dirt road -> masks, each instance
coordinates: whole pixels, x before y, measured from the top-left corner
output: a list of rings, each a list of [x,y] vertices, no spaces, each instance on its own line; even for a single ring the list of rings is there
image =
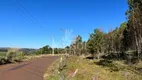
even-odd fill
[[[43,57],[29,61],[16,64],[11,64],[0,66],[0,80],[43,80],[43,76],[46,70],[58,57],[52,56],[48,56],[50,57]]]

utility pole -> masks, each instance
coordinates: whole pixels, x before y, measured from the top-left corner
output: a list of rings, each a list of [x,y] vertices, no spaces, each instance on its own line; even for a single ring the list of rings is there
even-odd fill
[[[65,36],[64,37],[66,41],[67,34],[67,30],[63,29],[59,29],[64,32]],[[62,40],[62,48],[64,48],[63,41],[63,37]],[[67,56],[67,50],[65,48],[65,53]]]
[[[54,57],[54,37],[52,37],[52,54]]]

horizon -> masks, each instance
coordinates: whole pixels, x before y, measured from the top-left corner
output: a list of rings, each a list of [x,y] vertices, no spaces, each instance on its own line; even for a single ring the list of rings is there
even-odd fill
[[[82,36],[83,40],[83,41],[87,41],[89,37],[89,33],[93,32],[94,29],[98,28],[104,31],[104,32],[108,32],[111,29],[115,29],[115,28],[120,26],[120,24],[126,21],[127,21],[126,18],[125,13],[128,9],[128,7],[127,0],[106,0],[108,1],[100,0],[59,0],[61,1],[55,0],[33,0],[35,1],[29,0],[9,0],[11,1],[6,0],[2,0],[0,1],[1,7],[0,5],[1,13],[0,18],[1,16],[0,23],[1,28],[0,35],[1,36],[0,43],[0,47],[11,47],[28,48],[32,48],[37,49],[42,47],[48,45],[52,47],[56,47],[60,48],[64,47],[72,42],[74,38],[78,35]]]

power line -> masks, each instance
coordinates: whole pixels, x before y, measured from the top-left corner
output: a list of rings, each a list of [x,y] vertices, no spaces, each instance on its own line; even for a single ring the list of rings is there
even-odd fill
[[[29,19],[34,23],[36,24],[26,13],[21,11],[19,7],[16,5],[16,6],[22,14],[23,15],[27,17]],[[8,5],[8,0],[6,0],[5,1]]]
[[[44,28],[46,28],[32,15],[21,3],[17,0],[13,1],[11,0],[13,3],[14,6],[15,4],[15,7],[19,10],[20,14],[24,16],[26,18],[32,23],[36,25],[36,27],[38,27],[44,34],[45,32]],[[6,4],[8,4],[10,0],[6,0],[5,0]],[[19,8],[19,6],[20,6],[20,7]]]
[[[18,0],[15,0],[19,4],[20,7],[22,7],[26,11],[26,13],[23,12],[21,11],[20,12],[22,13],[35,24],[43,31],[45,30],[43,28],[45,27]],[[30,15],[28,16],[28,15]],[[27,14],[26,14],[27,13]],[[29,17],[30,16],[30,17]]]
[[[40,28],[42,28],[44,26],[31,14],[21,3],[17,0],[15,1],[28,13],[31,17],[32,18],[38,23]],[[42,27],[40,27],[40,26],[41,26]]]

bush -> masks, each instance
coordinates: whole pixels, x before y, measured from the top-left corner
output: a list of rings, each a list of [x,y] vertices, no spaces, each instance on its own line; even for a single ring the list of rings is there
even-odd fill
[[[127,55],[125,63],[128,64],[135,64],[139,62],[138,55],[136,51],[134,51],[130,50],[126,52],[126,56]]]
[[[24,55],[23,52],[18,52],[16,55],[16,56],[14,60],[14,61],[19,62],[23,61],[21,60],[24,59]]]
[[[23,52],[22,52],[17,49],[9,49],[7,53],[6,58],[7,62],[11,62],[9,63],[16,62],[20,62],[24,57]]]
[[[5,57],[0,57],[0,65],[7,64],[7,63],[20,62],[24,59],[24,55],[23,52],[19,51],[19,49],[9,49],[8,52],[7,52]]]
[[[6,64],[7,62],[5,58],[4,57],[0,57],[0,65]]]
[[[40,55],[41,54],[41,50],[40,52],[39,50],[35,52],[36,55]]]
[[[6,60],[9,62],[14,62],[14,60],[16,57],[16,52],[8,52],[6,56]]]
[[[104,67],[109,67],[111,71],[119,71],[119,69],[115,64],[114,65],[112,61],[108,60],[101,60],[95,64],[100,65]]]

